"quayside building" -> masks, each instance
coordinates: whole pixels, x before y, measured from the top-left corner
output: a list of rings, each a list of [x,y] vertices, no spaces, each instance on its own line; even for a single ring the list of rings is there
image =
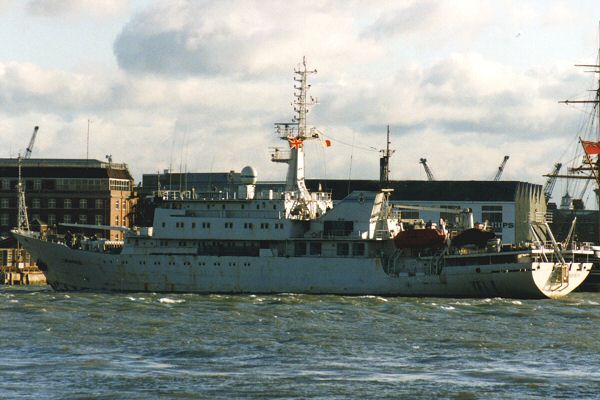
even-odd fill
[[[58,228],[58,223],[93,225],[132,226],[133,211],[135,203],[134,192],[134,181],[126,164],[82,159],[21,159],[22,175],[25,184],[26,202],[30,222],[36,220],[43,222],[50,228]],[[0,159],[0,236],[8,236],[10,229],[17,226],[18,208],[17,186],[18,180],[18,160],[14,158]],[[121,240],[124,232],[116,231],[94,230],[93,233],[111,240]]]

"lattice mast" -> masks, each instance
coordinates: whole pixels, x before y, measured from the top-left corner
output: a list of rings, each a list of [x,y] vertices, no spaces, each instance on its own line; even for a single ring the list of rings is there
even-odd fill
[[[17,186],[18,190],[18,230],[23,231],[29,231],[30,229],[25,198],[25,190],[22,175],[21,157],[19,154],[18,159],[18,182]]]
[[[290,148],[289,153],[276,149],[272,156],[272,161],[288,163],[288,169],[286,181],[286,191],[296,192],[299,199],[310,200],[310,194],[305,183],[304,141],[311,139],[320,139],[320,133],[314,128],[307,129],[307,115],[311,106],[317,104],[317,100],[311,96],[308,96],[308,90],[312,87],[308,83],[308,75],[317,73],[317,70],[308,70],[305,57],[303,59],[301,67],[294,70],[295,91],[294,96],[293,106],[295,114],[291,123],[275,123],[276,131],[280,138],[288,142]]]
[[[380,161],[380,186],[383,188],[387,187],[389,183],[389,161],[390,157],[394,154],[395,150],[390,150],[390,128],[387,124],[387,132],[386,149],[380,150],[381,154]]]

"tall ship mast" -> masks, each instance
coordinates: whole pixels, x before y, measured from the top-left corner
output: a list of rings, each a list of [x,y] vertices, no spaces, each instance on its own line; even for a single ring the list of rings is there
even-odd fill
[[[327,191],[309,192],[305,182],[305,144],[310,140],[320,140],[326,147],[331,143],[315,128],[307,128],[307,114],[316,101],[309,93],[308,79],[317,70],[309,70],[304,58],[300,67],[294,70],[294,116],[291,122],[275,123],[275,132],[287,145],[271,152],[271,161],[287,164],[286,184],[281,191],[257,189],[257,170],[248,165],[241,170],[239,185],[230,192],[208,197],[201,195],[166,197],[155,211],[152,226],[127,229],[124,242],[78,236],[74,238],[39,234],[19,227],[12,233],[34,258],[51,286],[57,290],[137,291],[211,293],[291,293],[404,296],[553,298],[566,296],[586,278],[591,268],[592,249],[572,243],[568,251],[564,251],[555,240],[547,224],[530,220],[533,241],[518,246],[505,244],[484,226],[474,224],[472,210],[423,207],[391,203],[392,190],[386,188],[389,177],[389,129],[386,148],[380,161],[382,188],[377,191],[355,191],[335,204]],[[444,212],[454,216],[450,221],[442,220],[437,224],[403,216],[413,209]]]
[[[593,98],[582,100],[566,100],[558,102],[568,105],[571,104],[592,104],[590,132],[595,137],[579,138],[584,157],[582,164],[568,170],[569,174],[565,175],[558,175],[558,169],[554,173],[547,176],[571,179],[593,180],[596,186],[596,202],[600,208],[600,22],[599,24],[599,41],[597,57],[595,64],[575,64],[575,66],[586,68],[588,72],[594,73],[596,76],[597,88],[591,91],[594,93]],[[598,218],[598,226],[600,227],[600,211]],[[598,240],[600,243],[600,228],[598,232]],[[584,187],[587,188],[587,181]]]

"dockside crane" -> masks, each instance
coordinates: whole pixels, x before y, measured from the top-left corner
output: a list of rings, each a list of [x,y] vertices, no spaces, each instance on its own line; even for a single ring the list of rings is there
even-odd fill
[[[427,176],[429,182],[430,181],[435,181],[435,178],[431,170],[427,164],[427,159],[421,157],[420,162],[422,164]]]
[[[495,181],[499,181],[501,177],[506,164],[509,158],[510,158],[509,155],[505,155],[502,162],[498,168],[498,170],[493,180]]]
[[[557,175],[562,167],[562,163],[555,163],[553,171],[549,174],[547,176],[548,178],[546,182],[543,187],[543,190],[545,198],[546,203],[548,203],[552,195],[553,190],[556,183]]]
[[[26,149],[25,154],[23,158],[25,159],[29,159],[31,156],[33,148],[39,128],[40,127],[36,126],[35,125],[33,133],[28,146]]]

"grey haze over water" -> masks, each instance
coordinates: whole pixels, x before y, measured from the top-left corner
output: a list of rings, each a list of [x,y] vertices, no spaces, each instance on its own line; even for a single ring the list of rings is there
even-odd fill
[[[563,300],[541,300],[401,298],[287,295],[267,296],[233,296],[209,295],[73,293],[55,292],[47,288],[0,288],[0,398],[98,399],[211,398],[319,398],[336,399],[359,398],[455,399],[526,398],[600,398],[600,343],[598,339],[600,315],[600,293],[575,293]]]

